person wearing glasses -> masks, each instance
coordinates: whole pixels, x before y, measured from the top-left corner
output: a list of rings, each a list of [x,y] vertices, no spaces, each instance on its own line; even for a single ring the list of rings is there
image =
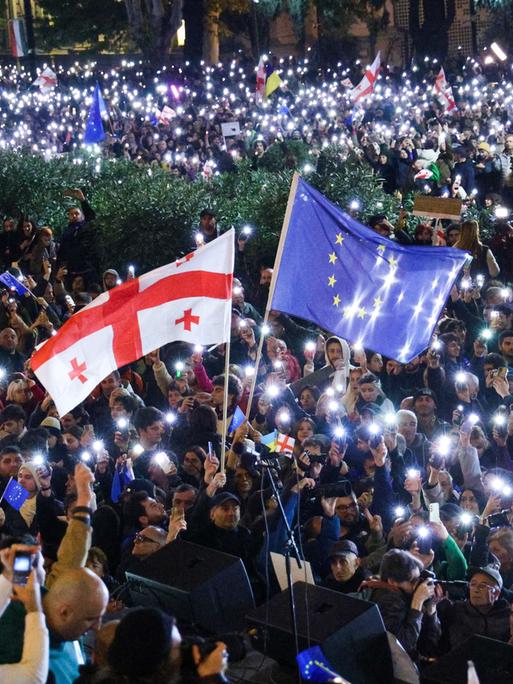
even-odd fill
[[[452,602],[445,598],[437,607],[442,626],[442,637],[443,650],[451,650],[471,636],[479,635],[506,642],[510,639],[510,617],[511,607],[508,601],[501,597],[503,582],[502,576],[495,565],[488,565],[478,568],[472,568],[468,590],[468,597],[464,600],[460,600]]]

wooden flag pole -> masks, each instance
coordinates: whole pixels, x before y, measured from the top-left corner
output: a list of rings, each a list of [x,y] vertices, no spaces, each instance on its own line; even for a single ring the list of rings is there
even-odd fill
[[[270,312],[278,274],[281,262],[293,207],[296,195],[299,180],[301,176],[295,171],[292,181],[278,246],[274,264],[272,277],[262,326],[262,330],[266,330]],[[249,417],[254,396],[265,335],[264,332],[261,332],[257,352],[255,363],[255,371],[252,380],[246,412],[246,419],[250,418]]]

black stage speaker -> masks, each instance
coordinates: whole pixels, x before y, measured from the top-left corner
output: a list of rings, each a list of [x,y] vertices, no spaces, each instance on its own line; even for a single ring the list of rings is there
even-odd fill
[[[242,629],[245,623],[244,615],[254,607],[253,592],[244,566],[240,558],[188,542],[178,540],[165,546],[138,565],[136,570],[125,573],[130,587],[130,595],[134,605],[156,606],[173,615],[179,620],[197,625],[214,634]]]
[[[375,604],[324,588],[297,581],[294,588],[299,644],[300,651],[316,644],[320,646],[335,672],[346,678],[353,684],[390,684],[393,680],[392,664],[385,628],[378,608]],[[290,614],[289,591],[286,590],[275,596],[267,603],[250,612],[246,618],[250,626],[268,630],[267,643],[268,655],[281,662],[295,664],[295,653]]]
[[[480,684],[511,684],[513,680],[513,647],[505,643],[482,636],[472,636],[433,664],[424,669],[421,674],[421,684],[467,684],[467,661],[472,660],[476,668]]]

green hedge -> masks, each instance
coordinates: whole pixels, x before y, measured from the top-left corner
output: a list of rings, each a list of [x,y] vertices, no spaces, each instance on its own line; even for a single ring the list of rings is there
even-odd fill
[[[171,176],[166,170],[139,166],[129,161],[98,160],[92,157],[79,159],[57,158],[48,160],[28,153],[0,152],[0,211],[5,215],[17,215],[22,211],[40,225],[49,224],[58,236],[66,224],[65,210],[70,202],[63,197],[63,190],[68,187],[81,187],[97,213],[103,266],[116,267],[124,271],[128,263],[136,263],[138,272],[148,270],[173,260],[181,248],[191,240],[201,209],[207,207],[215,208],[221,229],[248,223],[257,228],[248,246],[249,255],[256,261],[272,264],[286,205],[292,173],[289,169],[252,171],[248,162],[240,162],[237,173],[218,175],[210,181],[202,180],[191,182]],[[385,212],[393,219],[397,210],[397,200],[383,192],[379,179],[355,160],[342,161],[332,149],[323,152],[318,160],[310,156],[310,166],[319,169],[304,175],[308,181],[340,206],[346,209],[355,198],[361,202],[361,215],[363,219],[374,213]]]

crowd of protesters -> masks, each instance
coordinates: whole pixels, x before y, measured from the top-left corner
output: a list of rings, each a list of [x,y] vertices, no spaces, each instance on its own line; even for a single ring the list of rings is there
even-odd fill
[[[207,655],[194,643],[186,659],[180,631],[188,628],[160,610],[135,606],[126,585],[126,572],[139,572],[153,553],[188,540],[242,559],[258,605],[279,590],[269,567],[269,552],[285,553],[286,536],[279,508],[281,502],[317,584],[376,602],[386,625],[419,668],[477,634],[513,644],[513,291],[511,281],[511,229],[504,214],[498,216],[496,235],[489,246],[481,242],[478,221],[422,226],[415,236],[377,215],[367,223],[382,236],[408,244],[446,244],[469,251],[473,257],[450,294],[429,350],[405,365],[277,312],[271,312],[267,329],[261,326],[272,276],[271,264],[255,272],[245,258],[246,235],[239,236],[233,289],[230,370],[225,377],[225,345],[206,350],[174,342],[107,376],[87,400],[63,416],[30,370],[30,357],[35,345],[53,335],[74,313],[125,278],[112,268],[100,274],[94,209],[80,190],[71,189],[67,227],[57,243],[49,229],[37,230],[28,216],[5,218],[0,236],[0,262],[32,292],[22,296],[6,288],[0,295],[0,496],[14,479],[29,493],[19,510],[4,498],[0,505],[0,681],[69,684],[73,682],[214,682],[226,680],[227,652],[222,640]],[[397,164],[402,158],[414,168],[425,158],[433,175],[460,139],[459,160],[441,173],[440,179],[457,178],[471,195],[478,167],[478,145],[490,145],[490,128],[506,103],[471,109],[480,115],[468,124],[464,109],[449,126],[418,115],[419,131],[397,143]],[[498,185],[479,188],[503,192],[493,203],[508,206],[509,166],[495,176],[498,160],[508,160],[513,141],[495,128],[497,151],[490,154],[490,179],[499,178]],[[192,232],[208,243],[219,234],[215,214],[206,207]],[[15,557],[29,553],[32,567],[25,585],[16,578]],[[291,445],[284,453],[267,453],[265,443],[274,430]],[[227,384],[229,448],[221,455],[224,389]],[[278,489],[276,495],[256,453],[271,460]],[[383,112],[369,123],[369,142],[378,129]],[[229,430],[239,411],[248,412],[249,419]],[[192,139],[203,140],[205,131],[194,132],[199,118],[189,126]],[[254,368],[261,335],[264,339],[261,364]],[[250,388],[256,375],[256,392],[249,406]],[[372,165],[367,146],[362,151]]]

